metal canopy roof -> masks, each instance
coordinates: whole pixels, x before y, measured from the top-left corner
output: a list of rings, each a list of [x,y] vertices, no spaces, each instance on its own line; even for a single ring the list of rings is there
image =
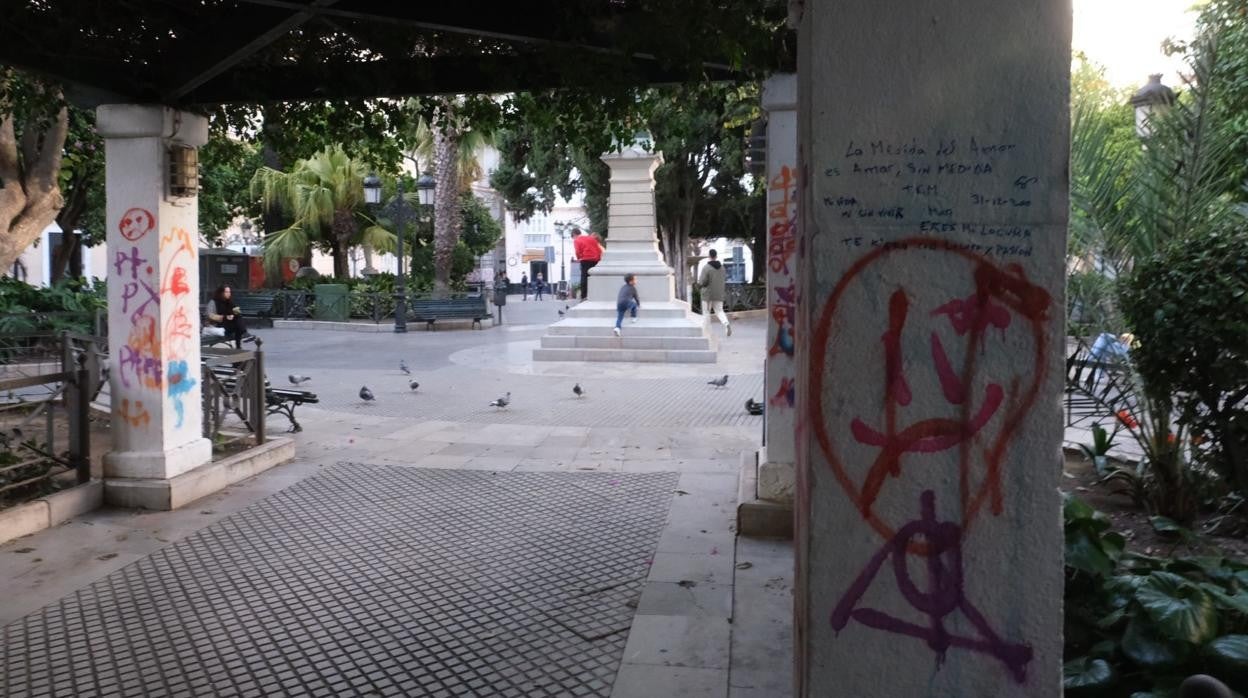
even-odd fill
[[[63,81],[72,100],[85,105],[107,102],[150,102],[182,105],[338,99],[426,94],[481,93],[590,85],[607,81],[651,83],[744,78],[750,70],[774,69],[778,42],[766,28],[784,21],[784,3],[767,0],[518,0],[493,2],[442,0],[0,0],[0,62]],[[736,55],[736,70],[724,54]]]

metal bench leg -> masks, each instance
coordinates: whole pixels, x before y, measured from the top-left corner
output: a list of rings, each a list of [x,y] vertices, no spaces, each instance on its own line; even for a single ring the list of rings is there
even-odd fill
[[[297,405],[293,402],[284,402],[276,404],[270,405],[267,411],[268,415],[281,414],[287,418],[290,423],[287,433],[297,433],[302,431],[302,427],[297,421],[294,415],[294,410]]]

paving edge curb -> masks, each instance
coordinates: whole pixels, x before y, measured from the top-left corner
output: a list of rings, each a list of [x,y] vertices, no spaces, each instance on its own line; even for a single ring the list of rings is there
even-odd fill
[[[273,329],[288,329],[367,333],[394,333],[394,323],[341,322],[308,320],[273,320]],[[413,321],[408,323],[408,332],[422,332],[427,331],[427,325],[422,321]],[[456,323],[449,329],[460,329],[461,325],[467,325],[474,329],[468,321],[447,320],[441,322],[444,326],[449,323]],[[496,326],[491,319],[490,327]],[[481,329],[485,328],[484,320]],[[438,331],[435,324],[434,332]]]
[[[742,454],[738,483],[737,530],[738,535],[768,538],[792,538],[794,529],[794,508],[779,503],[757,498],[757,481],[758,451],[750,451]]]
[[[98,508],[103,504],[104,484],[98,479],[42,497],[36,500],[0,511],[0,544],[53,527],[70,519]]]
[[[287,437],[272,437],[262,445],[224,459],[206,464],[170,479],[139,479],[105,478],[104,483],[104,499],[109,505],[154,510],[174,510],[272,468],[295,459],[295,442]]]

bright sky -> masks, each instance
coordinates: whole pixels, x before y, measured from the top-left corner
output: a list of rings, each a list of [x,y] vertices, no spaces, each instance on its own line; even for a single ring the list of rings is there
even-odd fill
[[[1091,60],[1106,67],[1106,78],[1116,87],[1138,87],[1145,83],[1149,74],[1160,72],[1164,74],[1163,83],[1175,88],[1182,83],[1178,76],[1183,67],[1181,57],[1166,57],[1161,49],[1161,42],[1169,36],[1179,40],[1190,40],[1194,31],[1195,12],[1188,12],[1199,0],[1074,0],[1073,48],[1086,53]]]

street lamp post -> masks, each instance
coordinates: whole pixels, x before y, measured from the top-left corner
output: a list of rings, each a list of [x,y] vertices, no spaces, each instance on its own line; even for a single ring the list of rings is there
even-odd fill
[[[407,333],[406,274],[404,268],[404,244],[406,219],[411,211],[404,195],[403,180],[399,178],[396,185],[396,196],[382,211],[393,217],[397,231],[397,273],[395,323],[394,329],[395,333]],[[425,209],[432,205],[436,182],[432,176],[425,172],[417,181],[416,186],[421,208]],[[364,178],[363,183],[366,203],[372,205],[380,204],[382,184],[380,179],[374,173]]]
[[[560,253],[560,279],[561,283],[566,283],[566,248],[565,244],[568,231],[567,223],[561,222],[556,224],[556,229],[561,240]]]
[[[1145,139],[1152,135],[1153,126],[1152,122],[1153,118],[1161,115],[1175,102],[1175,95],[1173,90],[1161,83],[1162,74],[1151,74],[1147,84],[1141,88],[1131,97],[1130,102],[1134,110],[1137,137]]]

